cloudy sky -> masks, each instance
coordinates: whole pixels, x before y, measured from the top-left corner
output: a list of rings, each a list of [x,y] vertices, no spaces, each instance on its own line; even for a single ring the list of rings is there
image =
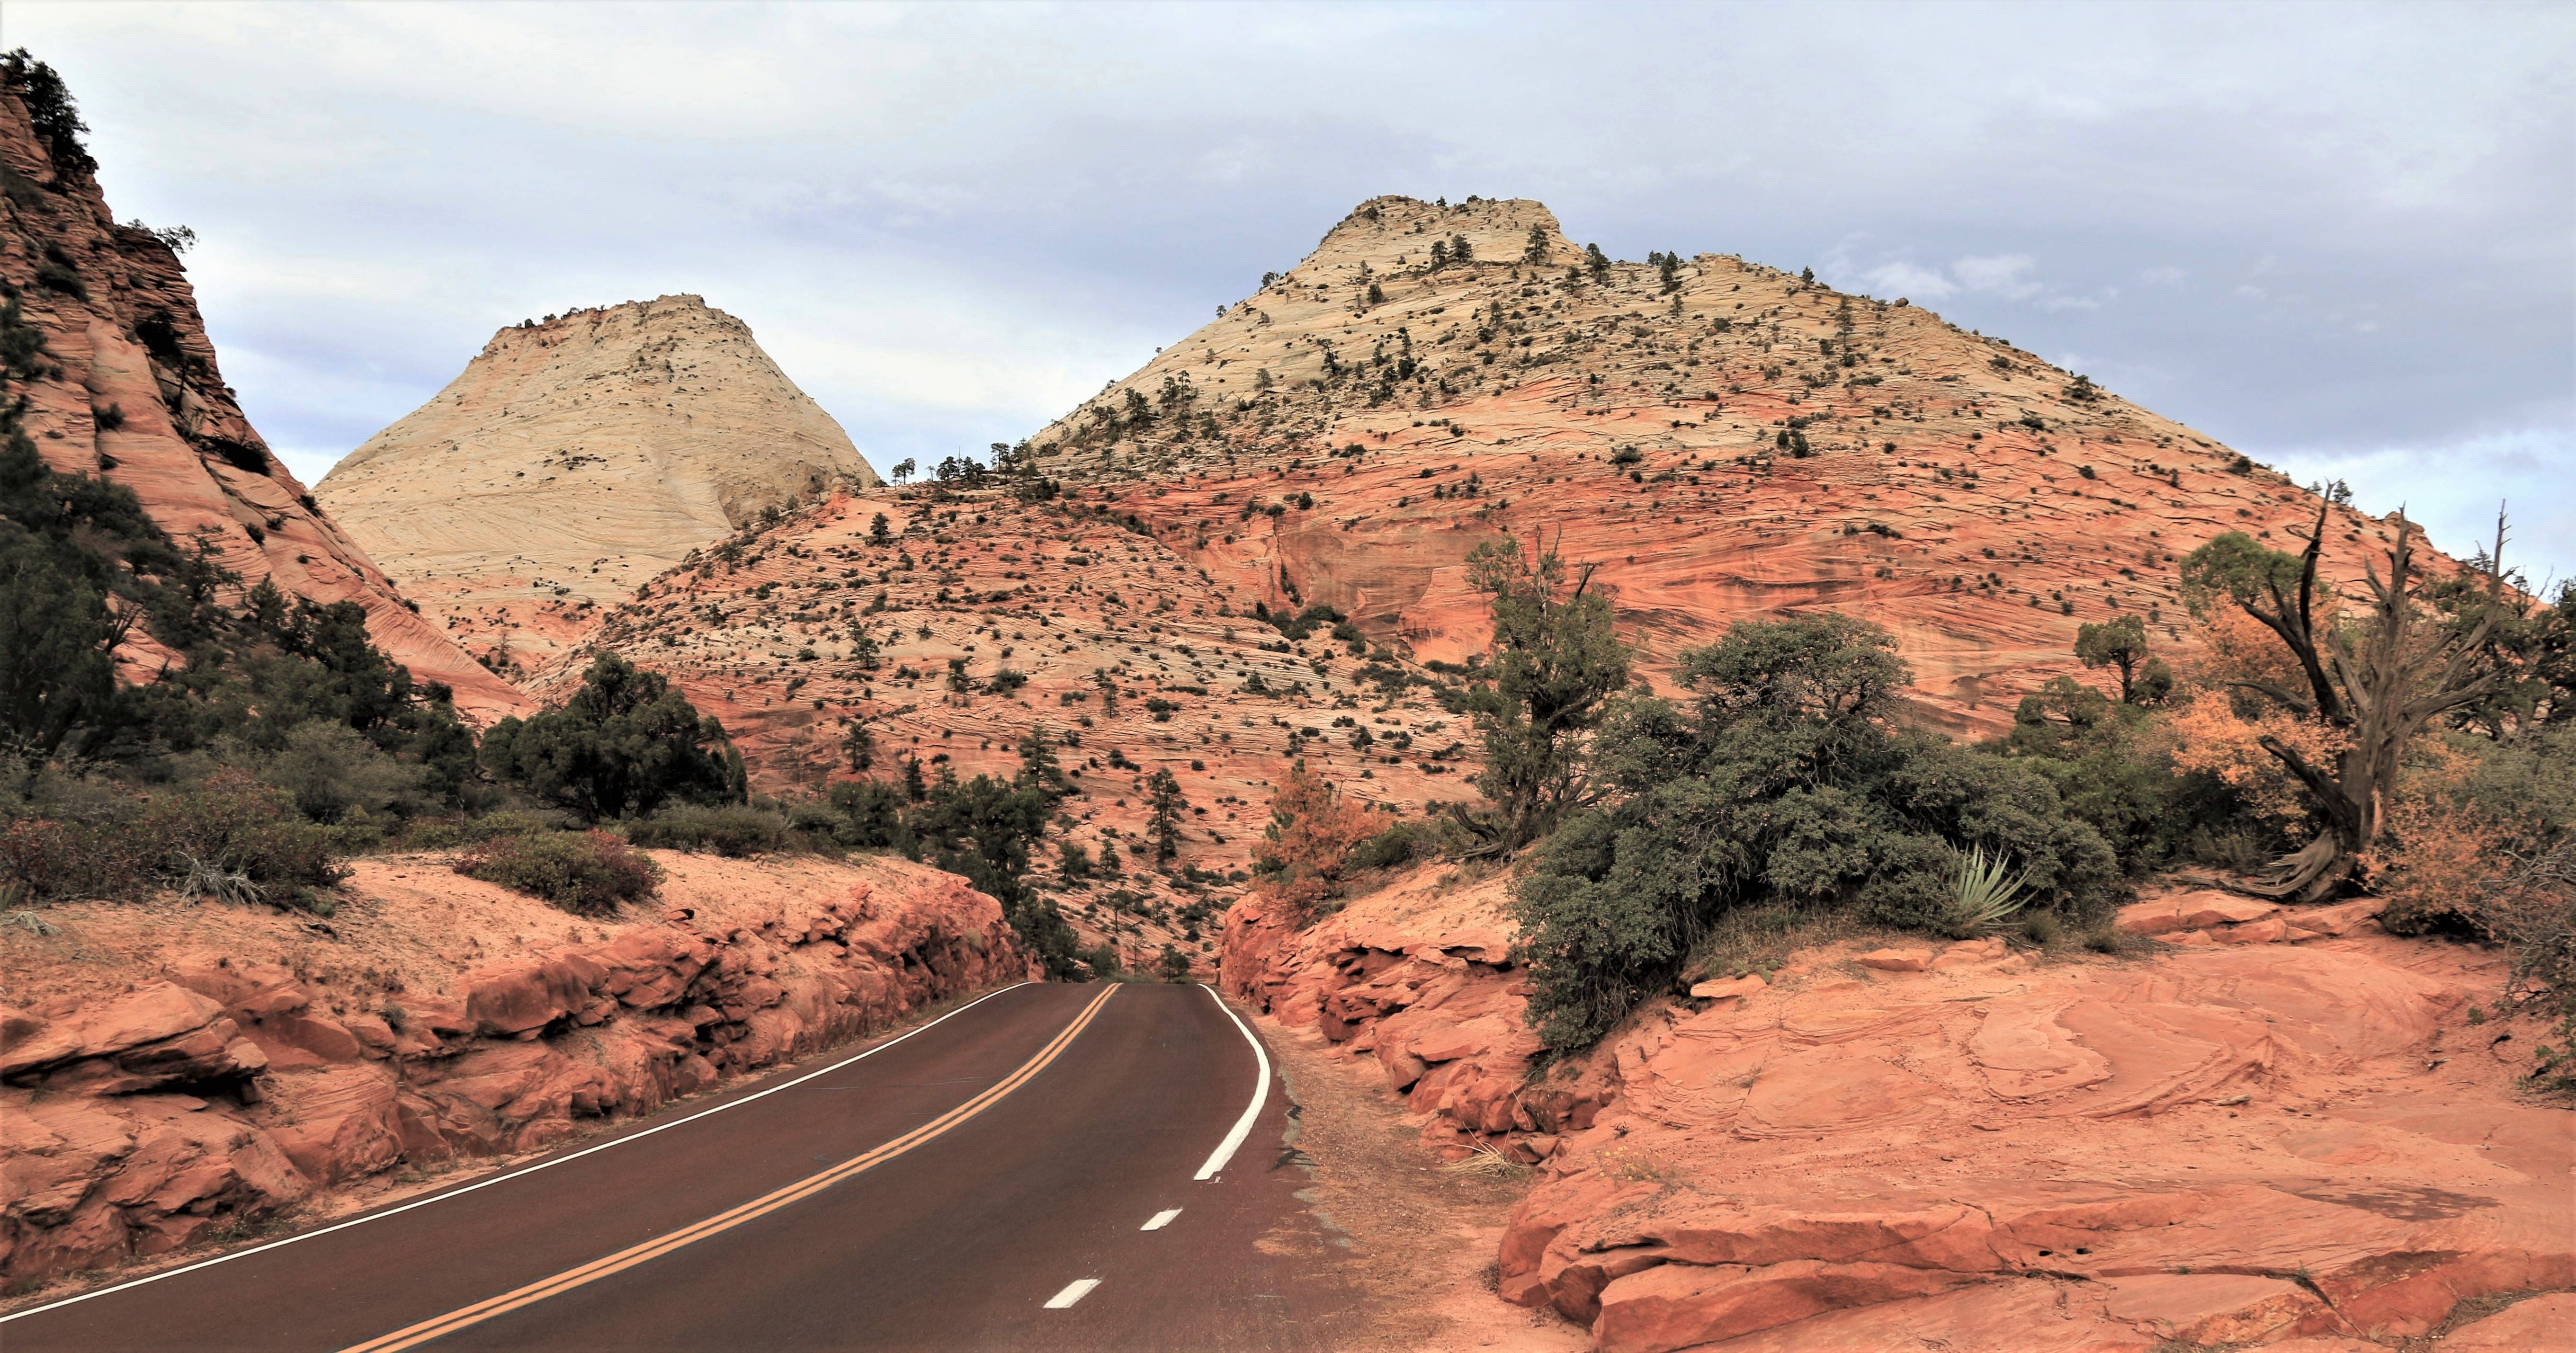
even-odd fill
[[[1932,307],[1957,324],[2004,336],[2305,479],[2345,478],[2370,511],[2407,504],[2447,548],[2463,552],[2510,497],[2524,566],[2576,575],[2576,7],[2269,5],[1042,6],[108,5],[9,0],[6,40],[54,63],[79,96],[117,213],[199,231],[189,262],[227,373],[258,425],[307,479],[444,385],[499,325],[569,307],[691,291],[738,315],[879,465],[1023,436],[1294,261],[1358,201],[1375,194],[1535,197],[1616,257],[1723,251]]]

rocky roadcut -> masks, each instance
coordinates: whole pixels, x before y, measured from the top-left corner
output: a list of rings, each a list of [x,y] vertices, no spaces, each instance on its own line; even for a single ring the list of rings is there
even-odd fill
[[[2498,989],[2505,958],[2379,934],[2368,904],[2292,910],[2213,893],[2175,894],[2130,906],[2120,926],[2177,945],[2152,959],[2037,961],[1994,940],[1925,948],[1811,950],[1775,973],[1704,982],[1689,1001],[1664,1001],[1572,1066],[1534,1077],[1502,880],[1446,887],[1427,869],[1298,934],[1247,902],[1229,918],[1224,981],[1287,1027],[1310,1027],[1377,1064],[1450,1155],[1480,1142],[1540,1171],[1499,1245],[1500,1295],[1587,1323],[1605,1351],[1936,1347],[2090,1351],[2423,1334],[2477,1297],[2576,1285],[2567,1113],[2518,1101],[2510,1051],[2460,1014]],[[2553,1301],[2498,1328],[2531,1328]]]
[[[531,1152],[580,1133],[585,1123],[637,1115],[730,1078],[889,1027],[924,1005],[1029,975],[997,904],[948,874],[898,861],[783,866],[669,855],[661,918],[595,931],[591,941],[526,946],[527,933],[564,930],[560,912],[416,859],[364,860],[350,890],[379,900],[343,918],[368,927],[368,978],[347,971],[358,959],[338,944],[315,945],[285,918],[243,918],[223,950],[162,956],[155,932],[185,911],[136,917],[136,907],[90,904],[57,908],[58,936],[9,935],[9,990],[30,1009],[0,1009],[0,1158],[11,1192],[0,1218],[0,1275],[21,1284],[158,1254],[229,1233],[335,1190],[466,1159]],[[121,995],[89,987],[101,957],[141,980]],[[467,964],[453,956],[487,945],[510,956]],[[248,957],[281,952],[293,965]]]

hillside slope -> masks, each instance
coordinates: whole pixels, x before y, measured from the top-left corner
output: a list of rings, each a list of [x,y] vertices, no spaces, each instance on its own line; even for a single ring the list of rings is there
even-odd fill
[[[1868,616],[1895,631],[1926,719],[1962,732],[2005,727],[2018,696],[2065,670],[2078,624],[2143,611],[2168,644],[2188,644],[2174,596],[2174,561],[2213,534],[2242,528],[2286,547],[2315,520],[2318,498],[2208,438],[2001,341],[1959,330],[1910,302],[1842,294],[1798,276],[1718,254],[1643,264],[1588,260],[1537,202],[1484,200],[1449,206],[1381,196],[1338,223],[1304,261],[1030,439],[1035,463],[1150,523],[1195,567],[1273,605],[1291,591],[1350,610],[1371,637],[1404,643],[1417,658],[1459,659],[1486,643],[1482,606],[1465,587],[1461,560],[1481,540],[1543,534],[1574,561],[1595,563],[1652,675],[1738,617],[1820,607]],[[2392,526],[2336,508],[2328,571],[2349,583]]]
[[[1169,770],[1185,802],[1178,864],[1221,875],[1248,868],[1272,790],[1297,757],[1337,780],[1351,799],[1396,812],[1475,793],[1465,782],[1473,731],[1410,666],[1357,653],[1325,624],[1295,637],[1250,614],[1254,602],[1192,567],[1169,544],[1103,513],[1058,502],[1027,503],[995,490],[916,489],[840,495],[750,527],[645,585],[532,683],[540,693],[570,690],[594,651],[614,651],[668,674],[698,708],[721,718],[761,788],[818,793],[851,773],[848,726],[864,722],[876,744],[871,776],[897,775],[909,757],[928,775],[1016,774],[1019,742],[1032,727],[1048,729],[1074,787],[1062,838],[1097,856],[1141,846],[1149,823],[1149,777]],[[1234,889],[1202,880],[1174,884],[1132,865],[1120,878],[1091,881],[1043,871],[1078,930],[1151,955],[1168,939],[1200,953],[1208,935],[1183,909],[1221,910]]]
[[[532,707],[523,695],[475,663],[406,603],[394,584],[269,451],[224,383],[182,265],[170,245],[141,226],[115,224],[89,158],[74,139],[38,131],[18,90],[0,87],[0,290],[8,297],[6,397],[27,399],[26,428],[50,465],[59,470],[98,475],[134,490],[156,522],[184,546],[201,538],[246,584],[270,577],[289,594],[362,605],[373,641],[422,680],[448,684],[462,713],[480,722]],[[126,651],[128,675],[148,678],[163,655],[139,643]]]
[[[622,600],[639,584],[778,504],[834,486],[873,486],[878,478],[838,424],[780,370],[741,321],[688,294],[586,310],[502,329],[433,400],[372,437],[325,476],[316,495],[455,636],[503,670],[531,669],[586,630],[594,605]]]

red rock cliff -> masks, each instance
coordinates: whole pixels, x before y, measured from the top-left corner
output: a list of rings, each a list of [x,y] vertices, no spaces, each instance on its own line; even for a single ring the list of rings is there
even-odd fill
[[[28,400],[27,429],[49,463],[59,470],[101,475],[134,490],[157,523],[184,544],[202,535],[246,584],[269,577],[290,594],[363,605],[375,642],[422,680],[448,684],[461,712],[478,723],[534,709],[533,702],[479,665],[406,605],[392,582],[328,517],[252,428],[223,379],[178,255],[149,229],[116,224],[85,154],[69,154],[38,135],[17,89],[0,88],[0,283],[42,345],[29,378],[6,380],[6,396]]]

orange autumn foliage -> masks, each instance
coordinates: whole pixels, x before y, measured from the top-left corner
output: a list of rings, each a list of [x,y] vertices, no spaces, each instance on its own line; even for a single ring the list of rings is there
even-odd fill
[[[2309,814],[2295,782],[2259,740],[2271,736],[2318,761],[2330,757],[2337,739],[2336,731],[2269,706],[2249,718],[2223,689],[2201,689],[2174,702],[2165,721],[2174,764],[2182,772],[2205,772],[2237,791],[2249,813],[2293,841],[2304,838],[2310,829]]]
[[[1309,913],[1332,893],[1355,847],[1378,833],[1365,808],[1343,801],[1336,786],[1309,770],[1300,758],[1275,793],[1270,806],[1271,822],[1253,853],[1257,891]]]
[[[2478,767],[2476,758],[2456,745],[2428,737],[2410,751],[2407,776],[2386,815],[2386,833],[2369,860],[2375,890],[2391,900],[2385,920],[2404,930],[2472,907],[2490,881],[2507,871],[2520,834],[2472,799],[2467,789]]]

